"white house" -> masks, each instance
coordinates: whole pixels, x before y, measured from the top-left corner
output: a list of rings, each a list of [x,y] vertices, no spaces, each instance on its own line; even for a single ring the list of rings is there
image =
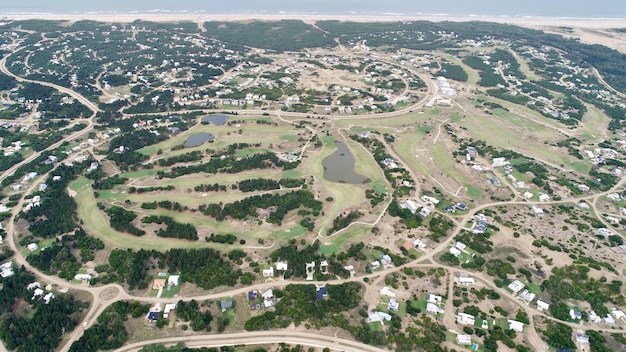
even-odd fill
[[[271,268],[262,270],[262,273],[263,277],[273,277],[274,275],[274,267],[269,267]]]
[[[547,302],[543,301],[538,299],[536,303],[537,303],[537,308],[539,311],[548,310],[550,306]]]
[[[378,322],[383,322],[383,320],[390,321],[392,316],[388,314],[383,312],[375,311],[373,312],[369,312],[368,315],[368,321],[369,323]]]
[[[589,336],[584,334],[578,333],[575,335],[575,339],[577,343],[584,344],[589,344]]]
[[[455,281],[458,285],[465,286],[472,286],[476,283],[475,282],[474,278],[467,276],[461,275],[455,277]]]
[[[0,265],[0,275],[2,278],[6,278],[14,275],[14,272],[12,266],[12,262],[10,261]]]
[[[396,296],[396,293],[390,290],[391,289],[387,286],[383,286],[379,291],[381,295],[386,296],[393,298],[397,297]]]
[[[276,270],[284,270],[284,271],[288,270],[288,262],[286,261],[278,261],[276,264]]]
[[[458,335],[457,334],[456,339],[457,344],[462,345],[470,345],[472,344],[471,339],[471,335]]]
[[[39,250],[39,248],[38,244],[34,243],[32,243],[27,246],[27,247],[30,252],[36,251],[38,248]]]
[[[508,285],[508,287],[512,292],[515,295],[525,287],[525,285],[518,280],[515,280]]]
[[[617,308],[612,308],[611,310],[611,314],[616,318],[614,319],[618,319],[625,320],[626,318],[626,314],[621,310],[615,309]]]
[[[170,275],[168,278],[167,284],[169,287],[174,286],[179,286],[180,282],[180,275]]]
[[[442,303],[442,297],[437,295],[432,294],[428,294],[427,297],[427,302],[430,303],[434,304],[439,305]]]
[[[444,312],[444,310],[440,308],[435,304],[431,303],[427,303],[426,309],[427,313],[434,314],[434,315],[439,314],[443,314]]]
[[[51,300],[55,297],[53,293],[51,292],[50,292],[44,296],[43,299],[45,304],[49,304]]]
[[[521,322],[514,320],[507,319],[509,320],[507,320],[509,327],[509,329],[518,332],[522,332],[523,330],[524,324]]]
[[[475,317],[469,314],[459,312],[456,317],[457,319],[457,323],[463,325],[468,325],[473,326],[475,323]]]
[[[521,294],[520,292],[519,298],[527,302],[528,303],[532,302],[535,298],[537,296],[533,293],[532,293],[526,289]]]
[[[163,312],[163,318],[167,319],[169,316],[170,312],[176,308],[176,304],[174,303],[170,303],[172,304],[165,304]]]
[[[420,239],[416,239],[413,243],[414,248],[425,248],[426,246],[426,244]]]
[[[459,251],[456,247],[452,247],[448,250],[450,251],[448,252],[456,257],[460,256],[461,255],[461,251]]]
[[[398,311],[399,309],[399,303],[393,298],[392,297],[389,301],[387,306],[388,310],[393,311]]]
[[[425,195],[424,195],[420,198],[426,202],[429,202],[433,204],[433,205],[437,205],[440,202],[439,199]]]
[[[74,278],[76,280],[84,281],[88,281],[92,279],[92,275],[90,274],[76,274]]]
[[[380,260],[380,263],[384,266],[390,265],[394,262],[392,262],[392,258],[388,255],[385,254],[384,256],[383,254]]]

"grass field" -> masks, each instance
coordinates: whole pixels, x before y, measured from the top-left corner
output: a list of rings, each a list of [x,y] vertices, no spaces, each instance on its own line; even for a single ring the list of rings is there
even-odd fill
[[[88,183],[81,178],[71,183],[69,187],[77,192],[75,199],[78,205],[77,213],[83,221],[82,226],[91,234],[101,239],[107,244],[114,248],[149,249],[164,251],[170,248],[192,248],[209,247],[221,250],[232,248],[231,246],[199,240],[191,241],[169,238],[150,238],[146,236],[138,237],[125,233],[118,232],[111,228],[103,212],[99,210],[91,188]],[[171,212],[161,209],[150,211],[150,214],[171,216],[176,218],[178,222],[190,223],[199,228],[205,228],[209,225],[220,233],[234,233],[239,237],[246,239],[267,238],[273,230],[260,227],[251,232],[242,233],[234,232],[226,222],[217,222],[205,216]]]
[[[476,187],[472,185],[466,185],[466,194],[470,197],[474,199],[479,199],[482,195],[482,191]]]
[[[431,126],[419,126],[416,131],[415,131],[403,136],[395,143],[395,149],[399,156],[419,173],[423,175],[431,175],[430,167],[429,169],[426,164],[420,160],[421,154],[418,158],[416,150],[419,142],[425,137],[427,132],[423,132],[426,128],[431,129]],[[427,157],[426,153],[423,157]]]
[[[367,226],[361,225],[357,225],[351,227],[347,230],[341,233],[330,238],[323,238],[322,241],[323,244],[320,247],[320,252],[327,255],[337,252],[345,248],[348,242],[357,241],[365,238],[371,234],[371,228]]]
[[[457,182],[459,186],[463,185],[464,186],[470,185],[470,182],[456,169],[455,165],[456,161],[452,159],[446,147],[443,143],[435,143],[431,148],[431,155],[434,162],[441,171],[445,174],[450,176]],[[455,191],[454,189],[449,191]]]

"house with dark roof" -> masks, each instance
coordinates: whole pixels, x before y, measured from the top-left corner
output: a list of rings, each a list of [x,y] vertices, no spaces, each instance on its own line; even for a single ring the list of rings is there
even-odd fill
[[[323,301],[325,297],[328,297],[328,293],[326,287],[319,287],[316,293],[318,302],[319,301]]]
[[[161,312],[149,312],[147,318],[148,321],[150,321],[154,322],[158,320],[159,314]]]
[[[253,301],[257,300],[258,296],[258,293],[255,289],[254,291],[249,291],[248,294],[248,299],[249,301]]]
[[[228,299],[226,300],[221,300],[220,303],[221,311],[224,312],[228,309],[233,307],[233,303],[232,299]]]

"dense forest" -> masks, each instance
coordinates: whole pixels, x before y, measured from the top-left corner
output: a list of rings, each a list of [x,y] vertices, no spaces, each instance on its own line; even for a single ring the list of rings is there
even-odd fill
[[[3,288],[0,292],[0,336],[8,350],[27,351],[46,351],[55,350],[59,343],[63,334],[70,332],[77,326],[77,314],[89,305],[76,300],[70,295],[62,295],[58,294],[47,304],[39,297],[33,297],[32,290],[27,290],[27,285],[35,281],[34,276],[22,268],[15,269],[15,275],[0,279]]]
[[[219,221],[221,221],[228,217],[240,220],[257,217],[257,209],[267,209],[274,206],[266,222],[280,224],[289,211],[297,209],[302,206],[310,209],[316,217],[321,211],[322,203],[316,199],[310,191],[306,190],[299,190],[283,194],[266,194],[249,197],[239,201],[222,205],[216,203],[200,206],[200,210],[205,214],[215,218]]]
[[[185,224],[177,222],[172,218],[168,216],[158,216],[155,215],[146,217],[142,218],[142,223],[150,223],[165,224],[167,228],[163,229],[158,229],[156,232],[157,236],[162,237],[171,237],[192,240],[197,240],[198,238],[196,229],[193,225],[189,224]]]
[[[75,341],[70,348],[69,352],[95,352],[103,350],[110,350],[119,348],[128,341],[128,332],[124,324],[128,319],[130,315],[133,319],[145,316],[149,310],[149,305],[136,302],[119,301],[114,303],[101,313],[96,323],[84,332],[80,339]]]
[[[109,216],[109,220],[111,227],[118,231],[123,232],[127,232],[136,236],[143,236],[145,233],[145,231],[136,227],[136,226],[132,224],[133,220],[137,218],[137,214],[132,211],[128,210],[118,206],[112,206],[104,211]]]
[[[115,249],[110,253],[108,265],[101,265],[95,269],[102,274],[92,280],[93,284],[100,282],[105,283],[116,282],[128,284],[130,289],[144,289],[148,287],[148,282],[152,279],[148,270],[159,268],[159,270],[167,269],[171,273],[180,273],[183,281],[192,283],[207,290],[223,285],[233,287],[244,275],[240,269],[236,269],[231,261],[225,260],[226,256],[216,250],[208,248],[199,248],[197,249],[171,249],[163,253],[155,251],[140,250],[136,252],[131,250]]]
[[[72,167],[61,165],[47,178],[46,183],[48,187],[45,192],[41,195],[41,202],[40,206],[33,207],[27,212],[19,215],[29,222],[29,231],[35,236],[47,238],[69,232],[75,229],[76,225],[74,221],[76,209],[76,204],[72,198],[67,194],[66,188],[70,181],[77,177],[91,162],[91,160],[87,160],[80,164],[76,164]],[[60,180],[53,180],[54,176],[61,176]]]

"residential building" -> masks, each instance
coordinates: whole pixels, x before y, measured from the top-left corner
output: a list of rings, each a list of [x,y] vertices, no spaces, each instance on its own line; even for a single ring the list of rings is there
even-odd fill
[[[167,283],[168,287],[177,286],[181,285],[180,284],[180,275],[170,275],[167,280]]]
[[[414,248],[425,248],[426,246],[426,244],[420,239],[415,239],[413,243]]]
[[[549,303],[546,302],[538,299],[536,303],[537,303],[537,309],[540,311],[548,310],[550,306]]]
[[[469,314],[459,312],[456,317],[457,319],[457,323],[462,325],[466,325],[473,326],[475,323],[475,317]]]
[[[43,300],[45,304],[49,304],[51,300],[55,298],[55,295],[51,292],[50,292],[44,296],[43,299]]]
[[[383,322],[384,320],[389,321],[391,320],[391,315],[388,314],[383,312],[375,311],[373,312],[369,312],[368,315],[368,323],[379,322]]]
[[[1,265],[0,266],[0,275],[2,278],[6,278],[10,277],[14,275],[14,272],[12,266],[12,260]]]
[[[589,336],[581,333],[577,333],[575,336],[575,339],[577,343],[584,344],[589,344]]]
[[[399,309],[399,303],[393,298],[391,298],[388,303],[387,308],[391,311],[398,311]]]
[[[370,269],[373,270],[379,269],[381,266],[380,261],[377,260],[375,261],[370,262]]]
[[[263,277],[273,277],[274,275],[274,267],[270,267],[270,268],[262,270],[262,273]]]
[[[574,320],[578,320],[582,319],[582,313],[576,310],[572,309],[570,309],[569,314],[571,319]]]
[[[439,307],[435,304],[431,303],[427,303],[426,309],[427,313],[434,314],[432,315],[443,314],[444,312],[444,310]]]
[[[475,279],[466,275],[458,275],[460,276],[455,276],[455,283],[462,286],[473,286],[475,283]]]
[[[220,303],[221,311],[224,312],[229,309],[233,307],[233,302],[231,298],[228,299],[220,300]]]
[[[328,292],[326,287],[318,287],[316,291],[317,300],[319,301],[323,301],[324,299],[328,297]]]
[[[507,322],[510,330],[513,330],[517,332],[522,332],[523,330],[524,324],[521,322],[514,320],[508,319]]]
[[[508,287],[512,292],[515,295],[525,287],[525,285],[518,280],[515,280],[508,285]]]
[[[471,339],[471,335],[457,335],[456,338],[456,343],[460,345],[471,345],[472,343]]]
[[[74,277],[75,280],[86,281],[90,281],[92,279],[92,275],[90,274],[76,274]]]
[[[427,297],[427,302],[430,303],[438,305],[441,305],[442,301],[442,297],[437,295],[432,294],[428,294]]]
[[[276,270],[284,270],[284,271],[288,270],[288,262],[286,261],[278,261],[276,264]]]
[[[520,292],[519,298],[527,302],[528,303],[532,302],[535,298],[537,296],[533,293],[532,293],[526,289],[521,294]]]
[[[165,279],[155,279],[153,282],[153,286],[152,288],[156,290],[162,289],[165,287],[166,281]]]
[[[391,289],[387,286],[383,286],[379,291],[381,295],[386,296],[393,298],[397,297],[396,296],[396,293],[390,290]]]
[[[617,308],[612,308],[611,311],[611,315],[612,315],[616,318],[614,319],[626,320],[626,314],[621,310],[615,309]]]
[[[163,317],[168,320],[170,312],[176,308],[176,304],[174,303],[172,304],[166,304],[164,307],[163,314],[164,312]]]
[[[390,256],[385,254],[386,255],[382,255],[380,262],[383,266],[387,266],[393,264],[392,259]]]

